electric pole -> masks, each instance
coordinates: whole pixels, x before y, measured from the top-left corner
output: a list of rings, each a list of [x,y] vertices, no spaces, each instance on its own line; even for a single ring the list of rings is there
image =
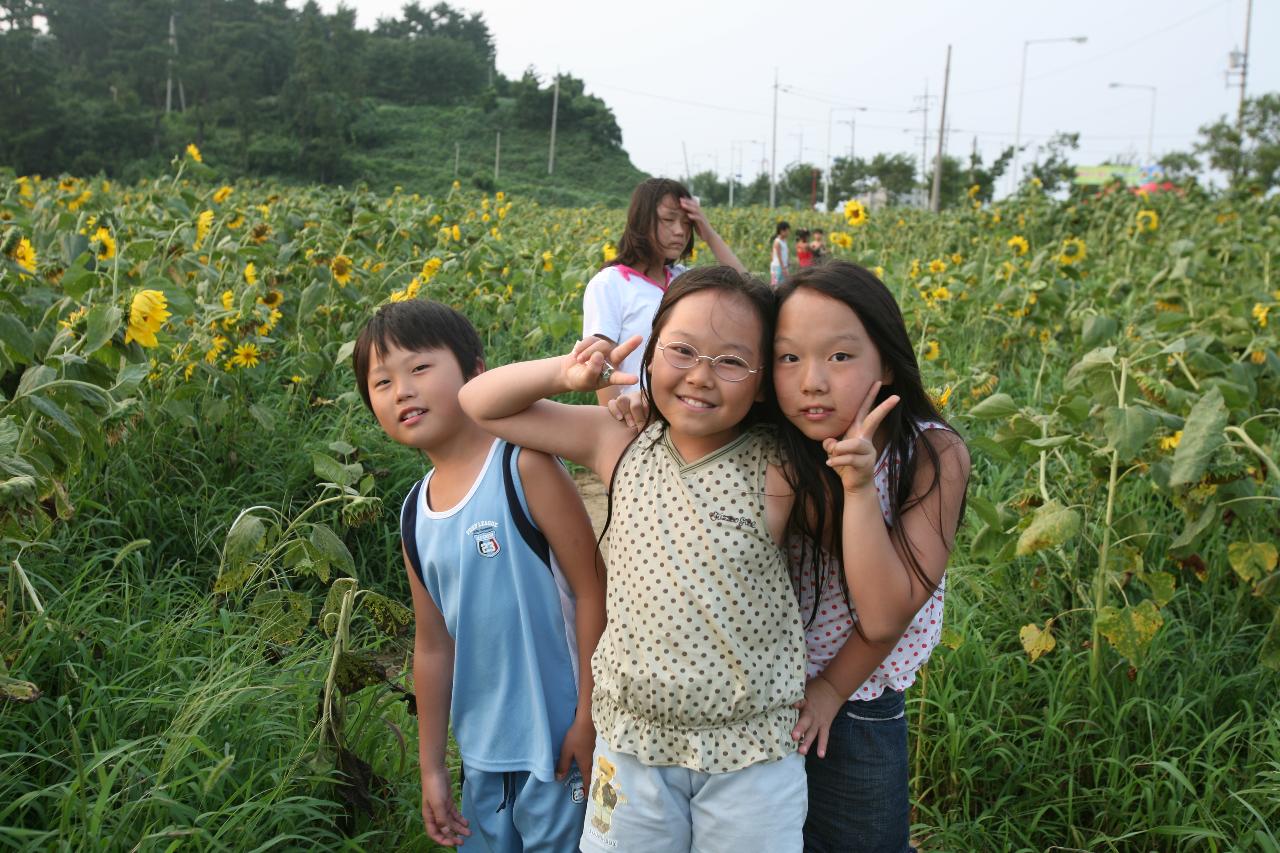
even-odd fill
[[[494,175],[495,189],[500,175],[500,160],[501,138],[501,132],[500,130],[496,132],[495,152],[494,171]]]
[[[550,137],[550,145],[548,167],[548,175],[552,175],[554,170],[556,134],[558,111],[559,71],[557,67],[554,87],[553,98],[553,106]]]
[[[937,154],[935,163],[930,204],[931,210],[936,213],[940,211],[940,192],[946,132],[946,112],[949,87],[949,76],[951,56],[951,45],[948,45],[944,77],[944,88],[941,105],[940,126]]]
[[[1252,5],[1252,0],[1248,0],[1247,4],[1244,46],[1240,68],[1240,88],[1237,125],[1237,130],[1243,148],[1243,133],[1247,75],[1249,58]]]
[[[776,171],[777,137],[778,97],[779,84],[777,68],[775,66],[775,77],[773,97],[772,151],[770,161],[770,209],[776,208]]]

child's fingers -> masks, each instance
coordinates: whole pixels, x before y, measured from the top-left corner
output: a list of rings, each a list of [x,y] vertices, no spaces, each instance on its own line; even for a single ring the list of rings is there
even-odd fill
[[[555,778],[558,780],[563,780],[569,772],[570,765],[574,758],[574,754],[571,748],[566,746],[562,746],[555,770]]]
[[[863,437],[869,440],[873,436],[880,425],[900,400],[899,395],[892,395],[875,408],[863,421],[862,432]]]
[[[819,758],[826,758],[827,745],[829,740],[829,726],[824,726],[820,728],[817,739],[817,754]]]
[[[615,369],[609,376],[608,384],[613,385],[627,386],[635,384],[639,382],[639,377],[633,374],[622,372]]]
[[[644,339],[639,335],[635,335],[613,348],[609,354],[610,362],[615,365],[620,364],[639,347]]]
[[[871,384],[859,405],[857,414],[846,433],[846,439],[865,434],[862,428],[865,420],[874,405],[875,398],[883,384],[879,381],[875,381]]]

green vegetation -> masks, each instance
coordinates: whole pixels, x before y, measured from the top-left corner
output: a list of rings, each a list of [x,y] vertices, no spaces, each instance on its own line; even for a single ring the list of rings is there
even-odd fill
[[[493,364],[565,351],[578,333],[582,287],[616,245],[622,210],[557,208],[465,189],[434,195],[213,180],[220,163],[185,158],[173,174],[141,183],[0,178],[0,693],[0,842],[19,848],[429,849],[421,828],[403,604],[409,598],[397,542],[396,509],[423,462],[382,436],[351,386],[348,343],[384,300],[431,296],[459,307],[477,324]],[[826,227],[834,255],[875,267],[901,303],[931,393],[966,437],[974,457],[968,514],[949,568],[944,639],[910,696],[915,835],[925,850],[1280,850],[1280,569],[1276,568],[1280,487],[1280,284],[1274,274],[1280,214],[1276,197],[1211,197],[1192,185],[1145,197],[1112,186],[1060,203],[1029,184],[1014,199],[944,212],[851,210],[847,218],[787,210],[793,225]],[[774,210],[719,210],[715,225],[753,269],[765,268]]]

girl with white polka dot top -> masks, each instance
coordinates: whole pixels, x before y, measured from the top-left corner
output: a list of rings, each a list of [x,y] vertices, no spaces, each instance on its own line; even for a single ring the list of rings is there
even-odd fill
[[[592,659],[594,720],[598,734],[588,807],[581,847],[588,851],[801,851],[807,799],[804,761],[792,736],[804,692],[804,633],[783,548],[794,495],[780,464],[774,427],[764,423],[775,298],[768,286],[724,266],[695,268],[674,280],[660,302],[638,376],[615,369],[639,343],[638,335],[618,345],[598,339],[583,340],[567,356],[509,365],[482,373],[465,386],[459,398],[466,413],[500,438],[582,463],[609,485],[607,627]],[[638,434],[603,407],[554,403],[544,397],[638,382],[650,404]]]
[[[805,851],[910,851],[906,720],[903,696],[941,635],[946,565],[962,515],[970,464],[962,439],[943,419],[922,385],[919,367],[900,310],[887,288],[868,270],[850,263],[833,262],[800,271],[781,288],[773,351],[775,388],[783,420],[780,436],[795,494],[788,547],[793,577],[806,627],[807,681],[804,711],[795,731],[808,770],[809,810],[805,830]]]

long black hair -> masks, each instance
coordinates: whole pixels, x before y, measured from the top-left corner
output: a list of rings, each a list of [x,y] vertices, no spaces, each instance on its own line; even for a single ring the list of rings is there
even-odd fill
[[[652,363],[655,357],[659,334],[672,310],[681,300],[699,292],[718,291],[724,296],[736,296],[745,300],[760,320],[761,332],[759,347],[761,362],[761,388],[764,392],[764,401],[754,403],[741,424],[745,427],[773,419],[773,393],[770,372],[772,346],[777,303],[772,288],[758,280],[727,266],[695,267],[677,277],[664,294],[654,316],[650,334],[643,353],[640,369],[640,385],[648,406],[644,423],[619,457],[619,462],[644,431],[656,421],[668,422],[654,402],[650,387]],[[615,464],[608,487],[608,506],[606,518],[598,543],[603,541],[612,518],[614,483],[620,465]],[[714,322],[714,313],[709,319]]]
[[[905,558],[909,572],[931,592],[936,586],[919,562],[903,527],[897,520],[940,488],[941,468],[938,450],[928,441],[921,441],[921,422],[932,421],[948,425],[923,386],[919,365],[898,304],[886,286],[871,271],[850,262],[832,261],[822,266],[803,268],[776,290],[779,310],[796,291],[805,289],[845,304],[859,317],[884,366],[892,372],[892,383],[880,388],[874,405],[895,394],[901,399],[882,422],[885,428],[890,516],[889,535]],[[796,496],[788,526],[789,536],[798,537],[800,573],[811,571],[817,593],[808,624],[816,617],[821,591],[825,588],[827,565],[823,552],[842,561],[842,518],[844,493],[838,473],[825,464],[827,455],[820,442],[808,438],[786,418],[780,416],[779,441],[788,464],[783,468]],[[911,495],[920,452],[924,453],[933,470],[931,482],[921,494]],[[843,570],[835,570],[846,601],[853,608]]]
[[[617,256],[607,265],[624,265],[643,270],[660,253],[655,244],[658,222],[658,208],[663,199],[669,196],[678,201],[693,196],[681,182],[665,178],[650,178],[637,185],[632,194],[623,233],[619,239]],[[688,239],[679,259],[687,258],[691,253],[694,243],[694,229],[690,228]],[[669,260],[662,256],[661,262],[664,266]]]

